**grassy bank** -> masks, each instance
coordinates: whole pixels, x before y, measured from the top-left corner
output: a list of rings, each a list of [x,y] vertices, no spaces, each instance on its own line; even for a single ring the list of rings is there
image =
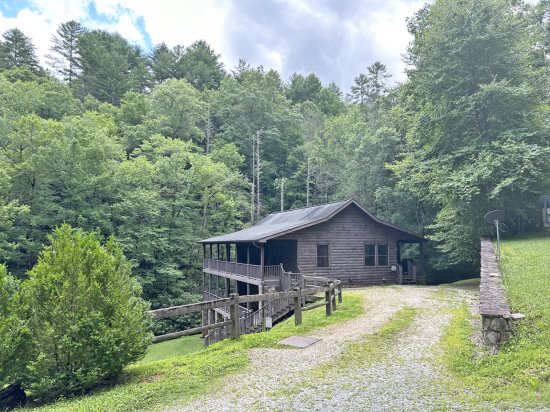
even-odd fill
[[[150,345],[145,356],[140,362],[145,363],[171,358],[180,355],[184,355],[195,352],[204,348],[203,341],[200,335],[194,335],[192,336],[187,336],[177,339]]]
[[[550,237],[508,240],[503,244],[501,266],[503,273],[505,286],[512,311],[524,313],[527,317],[519,323],[517,335],[508,343],[503,345],[495,356],[481,352],[471,339],[474,329],[470,310],[465,306],[454,311],[454,315],[443,340],[445,362],[456,375],[463,386],[472,390],[476,395],[477,401],[502,404],[519,404],[532,407],[550,406],[550,249]]]
[[[247,349],[262,347],[277,347],[280,340],[291,335],[302,335],[323,327],[348,320],[363,313],[363,305],[362,298],[352,292],[344,293],[344,301],[330,317],[325,316],[324,307],[303,313],[303,325],[295,326],[292,317],[278,325],[269,332],[246,335],[237,340],[227,340],[189,354],[175,356],[162,360],[150,361],[144,360],[127,368],[121,378],[111,386],[88,396],[72,399],[41,407],[39,411],[114,411],[157,410],[176,401],[184,401],[189,398],[207,392],[221,383],[223,378],[244,368],[248,365]],[[152,357],[160,355],[148,353]]]

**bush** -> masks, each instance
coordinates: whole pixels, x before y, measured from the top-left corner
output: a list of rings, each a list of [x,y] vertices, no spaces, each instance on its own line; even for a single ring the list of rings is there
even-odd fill
[[[20,315],[20,295],[19,291],[20,283],[13,277],[8,274],[5,266],[0,265],[0,390],[4,385],[13,383],[17,381],[24,366],[20,360],[25,355],[25,324]]]
[[[93,234],[87,234],[63,224],[49,239],[51,243],[41,254],[38,262],[23,285],[23,292],[28,313],[31,345],[32,349],[23,380],[23,386],[36,399],[44,400],[84,392],[106,379],[116,377],[126,365],[142,357],[151,341],[150,318],[147,312],[148,304],[140,298],[141,288],[131,273],[130,266],[117,243],[112,238],[103,247]]]

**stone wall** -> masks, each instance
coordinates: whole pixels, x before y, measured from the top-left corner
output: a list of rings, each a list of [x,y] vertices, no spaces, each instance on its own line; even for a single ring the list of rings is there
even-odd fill
[[[504,342],[510,339],[514,331],[513,318],[508,305],[505,291],[503,286],[501,273],[496,258],[492,242],[488,239],[481,239],[481,274],[479,311],[482,318],[482,337],[485,344],[495,348],[499,343]]]

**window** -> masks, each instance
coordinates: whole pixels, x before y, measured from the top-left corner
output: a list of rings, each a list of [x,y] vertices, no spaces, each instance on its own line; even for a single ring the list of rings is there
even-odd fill
[[[365,245],[365,266],[369,266],[373,267],[376,266],[376,256],[375,258],[376,250],[376,245],[372,244],[370,245]]]
[[[317,245],[317,267],[329,267],[329,246],[327,245]]]
[[[388,245],[377,245],[377,266],[389,266],[389,250]]]
[[[388,245],[382,244],[366,244],[365,247],[365,266],[370,267],[374,267],[376,266],[381,267],[385,267],[389,266],[389,249]]]

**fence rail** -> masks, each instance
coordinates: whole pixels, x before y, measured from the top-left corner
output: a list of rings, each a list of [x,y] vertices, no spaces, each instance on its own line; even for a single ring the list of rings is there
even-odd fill
[[[237,338],[242,334],[256,331],[260,326],[264,328],[266,317],[270,317],[276,314],[294,310],[296,324],[302,324],[302,312],[322,306],[326,306],[326,315],[330,316],[337,307],[337,302],[342,303],[342,286],[340,280],[328,280],[324,278],[326,284],[317,286],[308,286],[296,285],[293,290],[253,295],[245,295],[231,294],[230,298],[215,299],[193,304],[183,305],[149,311],[154,319],[162,319],[191,313],[202,312],[204,317],[205,312],[223,308],[230,316],[224,320],[185,330],[154,337],[154,343],[202,332],[207,345],[215,336],[214,342],[226,337]],[[324,292],[324,300],[311,305],[302,307],[305,296],[318,294]],[[243,312],[241,304],[258,302],[259,309],[254,312]],[[214,313],[214,319],[218,318],[219,314]]]

